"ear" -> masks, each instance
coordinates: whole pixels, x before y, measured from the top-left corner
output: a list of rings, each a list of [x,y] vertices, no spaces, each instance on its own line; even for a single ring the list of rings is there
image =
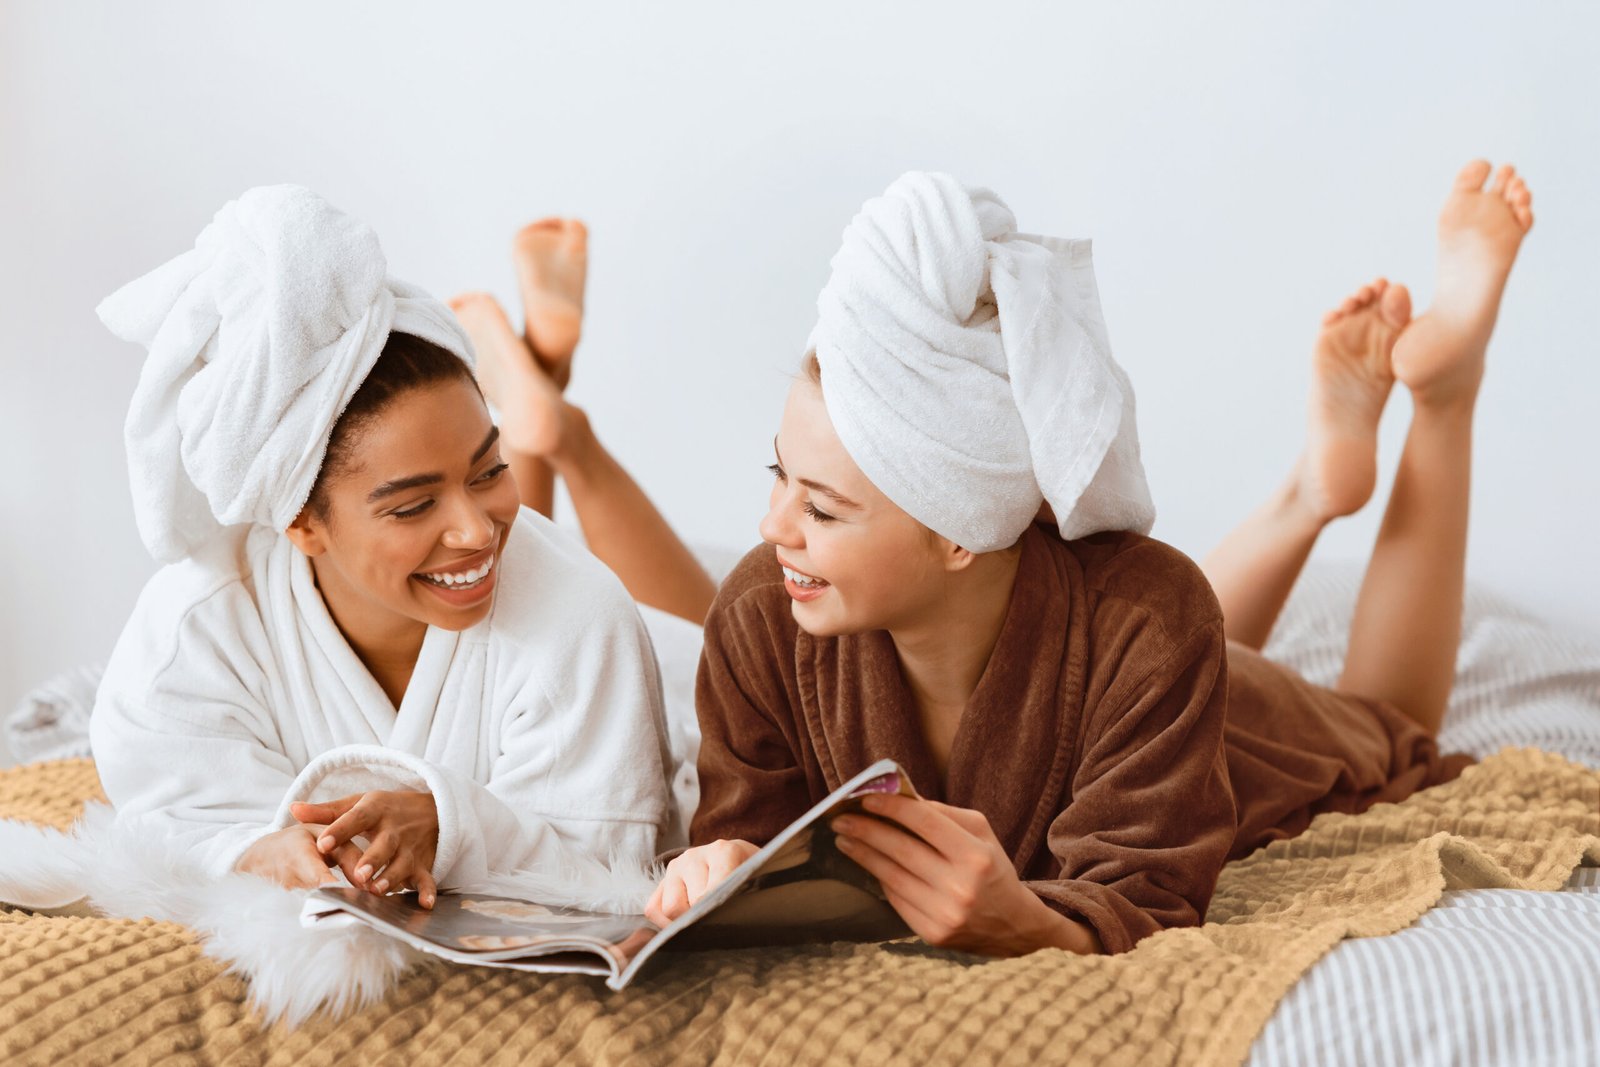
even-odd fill
[[[939,551],[943,569],[948,573],[957,573],[970,567],[976,558],[977,554],[954,543],[940,536],[939,541]]]
[[[305,556],[314,558],[323,554],[329,549],[326,523],[318,519],[308,504],[297,516],[285,531],[285,535]]]

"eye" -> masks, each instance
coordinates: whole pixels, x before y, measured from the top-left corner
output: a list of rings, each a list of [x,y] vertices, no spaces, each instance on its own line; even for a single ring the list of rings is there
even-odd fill
[[[420,515],[433,506],[434,501],[430,499],[421,502],[408,509],[398,510],[389,513],[394,517],[403,519],[412,518]]]
[[[492,482],[497,479],[501,474],[507,470],[509,465],[507,463],[501,462],[492,467],[487,470],[474,481],[481,484]]]
[[[803,506],[805,513],[819,523],[826,523],[834,521],[835,517],[816,508],[810,501],[806,501]]]
[[[780,465],[775,463],[766,465],[765,469],[769,471],[778,481],[786,481],[786,474]]]

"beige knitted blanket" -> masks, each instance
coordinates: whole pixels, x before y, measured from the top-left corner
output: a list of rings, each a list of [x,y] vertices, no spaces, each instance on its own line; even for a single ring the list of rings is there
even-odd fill
[[[600,1063],[696,1064],[931,1063],[1237,1064],[1293,981],[1342,937],[1388,934],[1413,922],[1448,888],[1495,887],[1554,890],[1581,864],[1600,865],[1600,775],[1539,751],[1517,750],[1491,757],[1456,781],[1358,816],[1324,815],[1300,838],[1275,844],[1225,869],[1205,927],[1164,932],[1118,958],[1083,958],[1048,950],[1017,960],[987,961],[909,943],[824,946],[675,955],[624,993],[608,993],[597,978],[536,976],[439,964],[417,969],[383,1002],[342,1020],[318,1019],[293,1031],[260,1028],[246,1006],[246,984],[202,954],[193,935],[176,924],[0,913],[0,1062],[8,1063],[447,1064]],[[64,827],[99,789],[91,762],[68,761],[0,771],[0,816]]]

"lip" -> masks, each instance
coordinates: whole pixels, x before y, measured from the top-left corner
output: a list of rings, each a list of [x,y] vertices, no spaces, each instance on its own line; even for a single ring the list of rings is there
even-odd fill
[[[784,587],[793,600],[801,603],[812,601],[826,594],[831,588],[831,582],[817,588],[810,588],[801,586],[784,576]],[[794,566],[778,556],[780,566],[803,573],[807,573]]]
[[[490,598],[497,586],[502,560],[496,559],[496,565],[481,583],[469,589],[448,589],[423,579],[422,575],[436,575],[442,573],[459,573],[482,565],[501,551],[501,539],[497,538],[494,544],[473,556],[466,557],[447,566],[427,571],[414,572],[410,577],[424,590],[452,607],[467,608],[478,606]]]

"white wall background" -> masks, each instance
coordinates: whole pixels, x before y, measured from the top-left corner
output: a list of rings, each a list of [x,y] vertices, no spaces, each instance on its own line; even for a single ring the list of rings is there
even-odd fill
[[[220,204],[253,184],[297,180],[369,220],[383,237],[392,270],[443,295],[472,286],[514,296],[507,240],[517,224],[543,213],[577,213],[592,224],[591,317],[573,388],[609,443],[683,533],[699,541],[752,544],[765,497],[767,448],[838,234],[858,203],[908,168],[941,168],[1001,191],[1028,230],[1092,236],[1115,349],[1137,384],[1145,457],[1161,515],[1155,533],[1198,556],[1279,481],[1300,444],[1310,341],[1321,310],[1378,272],[1409,283],[1424,306],[1431,290],[1433,217],[1455,168],[1473,155],[1517,161],[1534,186],[1539,219],[1507,294],[1480,416],[1471,574],[1579,625],[1600,620],[1596,303],[1600,233],[1600,8],[1576,4],[893,4],[810,2],[803,4],[125,3],[6,0],[0,14],[0,711],[53,671],[105,656],[152,565],[135,537],[120,432],[140,355],[102,331],[91,311],[110,290],[186,248]],[[1328,534],[1324,555],[1361,556],[1376,530],[1376,505]],[[1408,411],[1399,397],[1385,420],[1384,467],[1392,468]]]

